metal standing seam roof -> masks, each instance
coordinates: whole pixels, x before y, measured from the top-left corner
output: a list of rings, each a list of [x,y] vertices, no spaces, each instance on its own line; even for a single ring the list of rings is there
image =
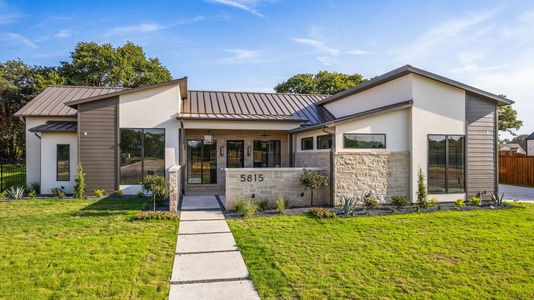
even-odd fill
[[[66,106],[65,103],[71,101],[112,93],[123,90],[126,88],[112,87],[101,87],[79,86],[50,86],[38,95],[18,111],[14,115],[18,117],[37,116],[63,116],[74,117],[77,113],[76,109]]]
[[[326,109],[315,105],[318,102],[327,97],[327,95],[307,94],[271,93],[247,92],[209,91],[190,90],[189,93],[189,98],[183,101],[180,119],[211,120],[256,120],[285,121],[306,122],[307,126],[326,122],[334,118]]]
[[[39,125],[29,129],[30,132],[77,132],[77,122],[73,121],[49,121],[44,124]]]

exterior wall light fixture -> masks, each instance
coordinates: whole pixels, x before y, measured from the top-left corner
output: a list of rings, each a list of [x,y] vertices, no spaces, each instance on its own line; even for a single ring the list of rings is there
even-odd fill
[[[224,146],[220,146],[219,151],[220,151],[220,155],[221,157],[224,156]]]
[[[251,146],[248,146],[247,149],[247,156],[250,156],[251,154]]]

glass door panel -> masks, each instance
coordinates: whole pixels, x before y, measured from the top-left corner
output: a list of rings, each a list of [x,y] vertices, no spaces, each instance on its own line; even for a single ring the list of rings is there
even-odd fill
[[[244,141],[227,141],[227,168],[243,168],[244,166]]]
[[[272,141],[254,141],[253,166],[257,168],[266,167],[280,167],[280,140],[274,140]]]
[[[215,140],[212,144],[205,144],[200,140],[189,140],[187,143],[187,157],[188,161],[187,172],[187,182],[191,184],[213,184],[217,182],[217,165],[216,144]]]

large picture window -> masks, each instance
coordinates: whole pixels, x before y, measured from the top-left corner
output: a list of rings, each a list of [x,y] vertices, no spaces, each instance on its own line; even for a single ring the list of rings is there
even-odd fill
[[[56,149],[57,177],[57,181],[70,181],[70,144],[58,144]]]
[[[213,184],[217,183],[217,163],[216,140],[209,144],[204,143],[202,140],[187,140],[187,160],[188,164],[187,169],[187,180],[188,184]]]
[[[120,184],[127,185],[136,185],[140,183],[144,176],[151,175],[165,176],[165,129],[120,129]]]
[[[428,135],[428,192],[432,194],[447,193],[461,193],[465,192],[465,137],[456,135]]]
[[[257,168],[268,167],[281,167],[280,150],[280,140],[264,141],[254,141],[253,166],[253,167]]]
[[[344,148],[351,149],[386,149],[386,134],[356,134],[348,133],[344,135]]]

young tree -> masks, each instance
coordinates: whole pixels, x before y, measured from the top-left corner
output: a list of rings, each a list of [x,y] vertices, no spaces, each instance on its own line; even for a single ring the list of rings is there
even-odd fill
[[[153,175],[149,175],[144,178],[141,183],[143,190],[152,194],[153,206],[153,210],[155,213],[156,203],[161,204],[165,198],[169,197],[169,184],[170,186],[169,180],[161,176]]]
[[[356,73],[352,75],[334,72],[321,71],[316,74],[297,74],[291,77],[287,80],[275,86],[274,90],[278,93],[301,93],[324,94],[332,95],[345,90],[356,86],[365,81],[362,75]]]
[[[427,192],[426,188],[424,175],[422,170],[423,169],[419,168],[418,173],[418,181],[417,200],[417,204],[418,208],[424,208],[428,207]]]
[[[328,185],[328,180],[327,176],[320,174],[315,173],[309,170],[304,169],[304,171],[300,179],[300,181],[305,187],[310,189],[311,191],[311,197],[310,206],[314,206],[313,198],[314,200],[314,191],[319,189]]]
[[[83,170],[82,163],[78,164],[77,171],[75,179],[74,196],[76,198],[81,199],[85,199],[86,197],[85,188],[86,190],[85,181],[85,174]]]

